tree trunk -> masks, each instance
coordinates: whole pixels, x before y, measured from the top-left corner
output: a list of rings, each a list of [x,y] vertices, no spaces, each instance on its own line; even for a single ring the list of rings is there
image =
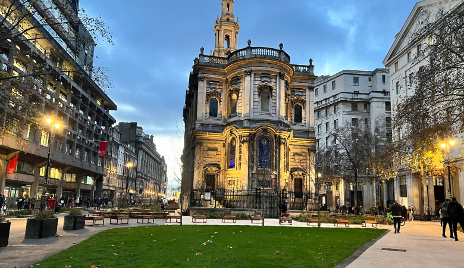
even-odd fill
[[[424,168],[421,164],[420,184],[419,203],[420,217],[421,221],[425,221],[426,220],[424,212],[424,199],[425,181],[425,175]]]
[[[357,200],[358,202],[357,197],[357,190],[358,174],[357,170],[356,168],[355,175],[355,181],[353,189],[354,189],[354,203],[353,201],[354,208],[354,212],[356,216],[357,214],[357,203],[358,205]]]

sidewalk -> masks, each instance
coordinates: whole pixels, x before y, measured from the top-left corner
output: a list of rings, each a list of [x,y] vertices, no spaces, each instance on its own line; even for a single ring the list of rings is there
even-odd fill
[[[395,234],[391,231],[387,233],[372,245],[363,247],[339,266],[351,268],[362,267],[391,267],[397,265],[410,268],[417,267],[423,268],[432,267],[464,267],[464,262],[461,255],[464,249],[464,234],[459,231],[458,236],[461,241],[457,242],[453,239],[441,237],[441,228],[439,222],[415,222],[407,222],[405,226],[401,227],[401,233]],[[105,226],[86,226],[84,230],[66,231],[62,230],[64,215],[59,213],[58,236],[40,239],[24,239],[24,233],[27,219],[19,218],[9,218],[12,223],[9,244],[7,248],[0,248],[0,268],[26,267],[72,246],[102,231],[112,228],[117,228],[147,226],[152,224],[137,224],[135,219],[131,219],[128,225],[109,225],[109,219],[105,219]],[[250,220],[238,220],[235,224],[230,220],[223,224],[221,219],[208,219],[206,223],[192,223],[192,217],[183,216],[183,225],[248,225],[261,226],[261,222],[252,224]],[[265,219],[264,226],[274,226],[308,228],[316,228],[316,224],[308,227],[306,223],[293,221],[292,225],[287,224],[279,225],[277,219]],[[164,219],[156,219],[154,225],[165,225],[165,223]],[[322,228],[345,228],[328,224],[322,224]],[[393,230],[393,226],[379,225],[378,228]],[[361,225],[350,225],[350,228],[361,228]],[[166,225],[178,225],[180,223],[167,223]]]

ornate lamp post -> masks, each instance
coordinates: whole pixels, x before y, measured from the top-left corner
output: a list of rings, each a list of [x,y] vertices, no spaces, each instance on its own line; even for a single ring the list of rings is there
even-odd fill
[[[58,122],[53,122],[53,119],[49,118],[46,118],[45,121],[50,127],[50,133],[48,153],[47,162],[45,179],[44,184],[48,184],[50,178],[51,158],[51,149],[53,142],[53,129],[59,129],[61,126],[62,125]]]
[[[447,161],[448,177],[448,195],[450,199],[452,196],[451,185],[450,166],[450,155],[449,157],[450,146],[454,146],[456,142],[453,140],[449,140],[448,142],[444,142],[440,144],[440,145],[445,152],[447,157],[446,163]]]
[[[129,190],[128,188],[130,175],[129,173],[129,169],[133,167],[133,164],[131,162],[127,162],[125,165],[125,166],[128,170],[126,180],[126,186],[125,188],[127,189],[125,189],[128,196],[129,198]],[[125,171],[127,169],[124,169],[124,173]]]

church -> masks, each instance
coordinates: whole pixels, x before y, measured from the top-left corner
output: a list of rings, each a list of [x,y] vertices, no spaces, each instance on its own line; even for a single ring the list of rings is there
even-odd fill
[[[314,166],[316,143],[314,121],[314,69],[311,58],[308,65],[291,64],[290,56],[285,52],[281,43],[278,48],[260,47],[253,47],[250,39],[246,48],[238,48],[239,21],[234,15],[234,0],[222,0],[222,15],[217,17],[214,27],[214,50],[212,55],[205,55],[202,47],[190,74],[183,112],[183,119],[185,124],[184,149],[182,157],[183,170],[182,179],[182,201],[184,207],[217,207],[254,208],[273,207],[284,198],[289,202],[289,209],[307,209],[315,196],[315,175]],[[270,203],[265,203],[263,199],[271,199]]]

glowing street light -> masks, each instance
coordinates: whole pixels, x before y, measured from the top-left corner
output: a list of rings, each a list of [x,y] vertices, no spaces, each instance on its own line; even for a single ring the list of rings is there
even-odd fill
[[[46,175],[45,179],[44,184],[47,184],[50,178],[49,176],[51,167],[51,149],[53,142],[53,135],[52,137],[53,130],[54,128],[59,129],[61,126],[62,125],[58,122],[57,121],[54,125],[53,123],[53,119],[49,118],[49,117],[45,119],[45,121],[50,127],[50,135],[48,147],[48,153],[46,171]]]

